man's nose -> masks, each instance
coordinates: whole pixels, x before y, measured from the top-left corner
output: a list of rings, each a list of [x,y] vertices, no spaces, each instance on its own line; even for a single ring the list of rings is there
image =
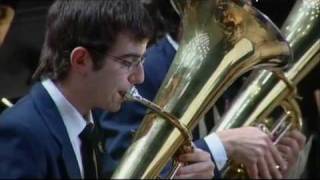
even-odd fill
[[[129,79],[130,83],[135,84],[139,84],[143,83],[144,79],[144,69],[143,64],[140,63],[137,67],[138,68],[135,68],[131,75],[130,74]]]

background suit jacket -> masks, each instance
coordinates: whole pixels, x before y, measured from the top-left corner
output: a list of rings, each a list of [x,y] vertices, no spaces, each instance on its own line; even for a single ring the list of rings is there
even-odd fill
[[[138,103],[132,102],[128,102],[122,106],[119,112],[113,113],[104,113],[100,119],[100,126],[106,133],[106,153],[104,156],[105,163],[112,161],[114,166],[105,166],[104,173],[110,176],[118,164],[124,153],[132,142],[133,134],[138,128],[146,112],[146,108]],[[144,64],[145,78],[144,83],[136,86],[140,94],[147,99],[153,100],[165,77],[175,55],[176,51],[166,38],[162,38],[159,42],[148,49],[146,53],[146,60]],[[211,152],[203,139],[199,139],[194,143],[200,148],[208,152]],[[219,174],[215,171],[215,175]]]
[[[23,98],[13,107],[5,111],[0,117],[0,178],[46,178],[50,177],[57,178],[81,178],[80,172],[76,158],[64,124],[56,106],[45,89],[39,82],[32,89],[30,93]]]

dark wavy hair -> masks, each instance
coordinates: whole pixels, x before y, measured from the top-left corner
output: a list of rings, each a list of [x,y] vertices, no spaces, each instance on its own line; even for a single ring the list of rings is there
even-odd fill
[[[130,32],[137,41],[147,38],[151,38],[153,34],[153,30],[152,21],[147,10],[143,6],[139,0],[56,0],[50,7],[48,13],[45,40],[42,49],[39,65],[34,74],[32,79],[37,80],[44,76],[54,79],[63,80],[69,72],[70,66],[69,56],[71,52],[75,47],[80,46],[86,47],[93,58],[94,69],[97,70],[104,64],[103,57],[110,49],[113,46],[115,39],[120,32]]]

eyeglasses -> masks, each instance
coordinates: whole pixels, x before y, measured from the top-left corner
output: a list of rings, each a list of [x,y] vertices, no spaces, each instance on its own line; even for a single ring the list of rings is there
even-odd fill
[[[131,71],[137,68],[141,64],[142,66],[145,60],[145,57],[144,56],[142,57],[128,57],[127,59],[122,57],[119,57],[111,55],[106,55],[112,58],[112,60],[113,60],[119,63],[125,67],[129,71]]]
[[[140,64],[143,65],[145,60],[145,58],[143,55],[142,57],[134,55],[128,55],[124,57],[120,57],[108,54],[107,56],[111,57],[112,59],[113,60],[119,63],[127,69],[128,71],[132,71],[137,68]],[[94,51],[99,54],[102,55],[102,54],[101,50],[95,47],[86,45],[85,47],[89,49]]]

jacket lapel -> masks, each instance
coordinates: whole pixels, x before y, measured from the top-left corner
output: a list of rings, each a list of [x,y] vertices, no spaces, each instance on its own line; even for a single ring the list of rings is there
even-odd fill
[[[56,106],[51,98],[43,86],[39,82],[32,88],[31,95],[35,104],[35,106],[41,115],[48,127],[51,133],[59,143],[62,149],[62,156],[69,178],[80,178],[81,176],[80,171],[74,151],[67,133],[67,131],[60,114]]]

